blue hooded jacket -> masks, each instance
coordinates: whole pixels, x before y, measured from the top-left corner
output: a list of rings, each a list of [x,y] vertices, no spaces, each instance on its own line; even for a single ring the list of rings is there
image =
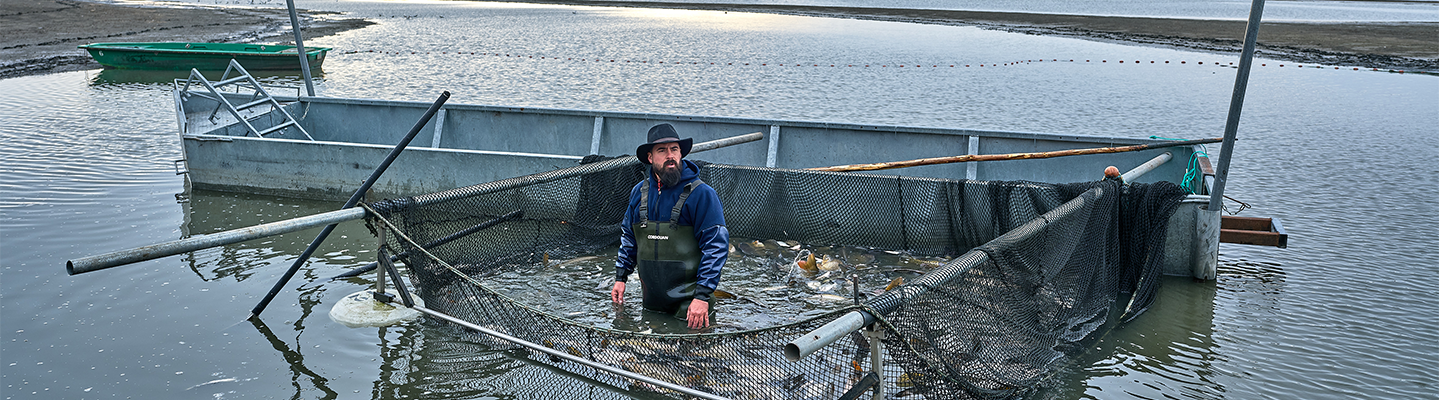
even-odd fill
[[[729,235],[725,224],[722,206],[717,194],[708,184],[701,184],[692,191],[681,210],[678,225],[693,226],[696,240],[702,253],[699,268],[695,298],[709,302],[718,284],[722,268],[728,256],[729,246]],[[634,270],[636,259],[636,246],[632,225],[639,219],[638,212],[641,188],[645,182],[641,182],[632,188],[626,213],[621,224],[621,244],[616,263],[616,281],[625,282]],[[684,186],[698,178],[698,166],[687,160],[680,160],[684,167],[679,182],[672,187],[657,188],[658,184],[649,185],[650,189],[647,219],[651,221],[670,221],[672,208],[678,200]],[[646,170],[647,180],[654,181],[653,172]]]

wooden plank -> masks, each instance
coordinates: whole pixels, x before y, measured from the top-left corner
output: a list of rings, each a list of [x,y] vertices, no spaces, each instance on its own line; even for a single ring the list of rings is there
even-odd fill
[[[808,168],[808,170],[836,172],[869,171],[929,165],[965,162],[1034,159],[1097,154],[1106,154],[1144,150],[1154,148],[1162,148],[1221,142],[1222,138],[1213,138],[1171,142],[1166,142],[1127,146],[1077,149],[1042,152],[976,155],[972,154],[956,156],[929,158],[904,161],[846,165],[827,167]]]
[[[1256,217],[1221,216],[1221,229],[1242,230],[1249,231],[1272,232],[1272,218]]]
[[[1226,243],[1256,245],[1278,247],[1283,247],[1283,235],[1275,232],[1256,231],[1227,229],[1220,229],[1220,242]]]

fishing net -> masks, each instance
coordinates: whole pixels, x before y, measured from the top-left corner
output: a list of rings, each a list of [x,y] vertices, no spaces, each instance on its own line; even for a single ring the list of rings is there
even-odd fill
[[[700,162],[700,177],[720,194],[731,235],[819,245],[854,246],[950,259],[909,282],[855,304],[791,323],[729,332],[690,334],[638,332],[577,322],[563,313],[519,301],[488,282],[502,276],[526,276],[546,267],[550,260],[577,257],[615,246],[631,187],[643,178],[642,166],[632,156],[613,159],[592,156],[576,167],[407,198],[372,203],[371,229],[386,229],[387,247],[400,254],[417,292],[429,308],[475,324],[586,359],[736,400],[838,398],[870,371],[871,336],[854,333],[798,361],[785,360],[783,345],[849,312],[860,309],[877,317],[885,363],[880,376],[886,398],[966,399],[1016,396],[1042,384],[1106,325],[1145,309],[1157,288],[1166,223],[1185,192],[1171,183],[1123,185],[1112,180],[1069,184],[936,179],[734,166]],[[680,394],[534,351],[535,359],[588,379],[628,391]],[[515,345],[472,332],[470,340],[498,349],[515,349]],[[612,308],[608,301],[596,301],[595,308]]]

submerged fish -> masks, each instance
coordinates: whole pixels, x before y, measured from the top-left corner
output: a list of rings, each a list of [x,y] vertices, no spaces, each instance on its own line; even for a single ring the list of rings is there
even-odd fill
[[[749,242],[739,241],[738,243],[732,242],[734,246],[741,254],[752,257],[768,257],[766,245],[760,241],[756,240]]]
[[[818,270],[814,253],[807,252],[807,256],[803,260],[797,259],[795,263],[801,269],[813,273]]]
[[[595,289],[599,291],[607,290],[611,289],[614,285],[615,280],[614,276],[606,279],[602,279]]]
[[[832,294],[818,294],[820,295],[813,296],[812,299],[831,302],[848,302],[854,299]]]
[[[904,283],[904,277],[897,277],[888,284],[883,290],[887,292],[894,289],[898,287]]]
[[[583,256],[574,258],[560,262],[555,265],[557,267],[564,268],[564,267],[580,263],[598,259],[601,257],[599,256]]]

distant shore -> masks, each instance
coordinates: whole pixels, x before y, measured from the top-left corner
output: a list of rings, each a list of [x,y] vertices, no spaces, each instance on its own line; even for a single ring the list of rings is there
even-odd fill
[[[1092,16],[946,10],[743,4],[706,4],[671,2],[564,0],[505,0],[512,2],[606,7],[659,8],[745,12],[967,26],[1038,35],[1064,36],[1239,55],[1243,44],[1246,21],[1234,21]],[[1262,22],[1256,56],[1295,62],[1428,72],[1437,72],[1437,60],[1440,56],[1440,22],[1394,23],[1314,23]]]
[[[194,42],[254,42],[267,41],[293,43],[288,13],[285,9],[206,6],[178,3],[171,7],[89,2],[77,0],[2,0],[0,4],[0,79],[21,76],[97,68],[101,67],[87,53],[75,46],[96,42],[148,42],[171,41]],[[300,11],[302,31],[306,40],[374,24],[362,19],[340,19],[320,18],[334,13]]]
[[[189,41],[194,42],[291,42],[288,15],[284,9],[176,4],[168,8],[117,3],[98,3],[79,0],[0,0],[0,79],[99,67],[78,45],[95,42]],[[1073,37],[1230,54],[1239,54],[1246,22],[937,10],[810,6],[578,0],[508,0],[512,2],[606,7],[661,8],[747,12],[966,26],[1029,34]],[[1351,66],[1436,73],[1440,49],[1440,23],[1266,23],[1262,24],[1257,56],[1304,63]],[[326,18],[335,13],[301,11],[303,31],[307,38],[325,36],[374,24],[367,20]]]

